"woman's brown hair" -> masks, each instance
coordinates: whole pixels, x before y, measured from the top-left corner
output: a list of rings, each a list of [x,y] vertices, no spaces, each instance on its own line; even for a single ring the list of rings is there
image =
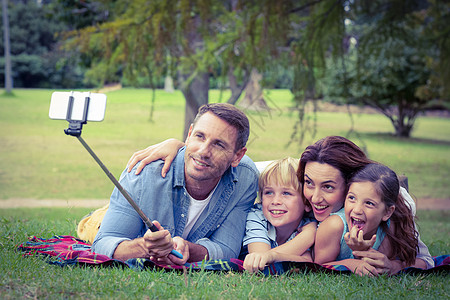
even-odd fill
[[[328,164],[340,171],[340,173],[346,184],[352,178],[353,174],[368,164],[373,163],[373,160],[368,159],[364,151],[351,141],[344,137],[338,136],[328,136],[307,147],[301,156],[298,170],[297,171],[297,177],[303,187],[304,185],[304,176],[306,163],[311,162],[317,162],[323,164]],[[303,197],[304,203],[309,206],[309,202]]]

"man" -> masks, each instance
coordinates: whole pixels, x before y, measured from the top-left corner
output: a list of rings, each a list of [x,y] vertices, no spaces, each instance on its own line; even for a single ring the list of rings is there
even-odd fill
[[[178,153],[166,176],[160,177],[163,161],[157,161],[149,165],[138,175],[124,171],[121,178],[121,184],[147,216],[151,219],[161,231],[151,232],[117,189],[112,192],[109,206],[92,246],[92,251],[120,260],[140,257],[160,260],[170,264],[183,264],[187,261],[200,261],[204,259],[227,259],[238,256],[245,229],[246,216],[256,197],[258,172],[253,162],[245,154],[249,131],[249,123],[245,114],[232,105],[218,103],[201,106],[190,129],[184,146]],[[183,259],[179,259],[170,253],[173,248],[183,254]]]

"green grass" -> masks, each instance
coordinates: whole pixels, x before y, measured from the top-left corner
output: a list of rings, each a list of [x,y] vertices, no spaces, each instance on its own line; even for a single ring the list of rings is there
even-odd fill
[[[119,268],[61,267],[45,263],[41,257],[23,257],[21,253],[15,250],[17,245],[26,241],[28,236],[49,237],[55,234],[64,234],[75,235],[76,222],[90,209],[71,208],[37,209],[21,208],[0,210],[0,299],[42,298],[73,299],[87,298],[114,299],[172,298],[193,299],[292,299],[296,298],[327,299],[331,298],[370,299],[386,298],[391,299],[449,299],[449,275],[403,275],[392,277],[382,276],[377,278],[361,277],[354,275],[300,274],[265,277],[235,273],[190,272],[186,274],[174,272],[149,271],[137,271]],[[419,222],[423,240],[428,244],[432,255],[450,253],[450,242],[448,238],[450,231],[449,217],[450,212],[421,211]]]
[[[15,250],[17,245],[26,241],[29,236],[48,238],[56,234],[76,235],[76,223],[91,209],[85,208],[0,209],[0,299],[37,298],[84,298],[117,299],[150,298],[214,299],[235,298],[241,299],[326,298],[373,298],[449,299],[448,275],[381,277],[377,278],[318,274],[304,274],[263,277],[246,274],[197,272],[184,274],[175,272],[135,271],[129,269],[70,267],[62,268],[48,264],[38,257],[24,257]],[[14,90],[15,96],[0,96],[0,199],[19,198],[47,199],[108,198],[113,187],[102,171],[75,138],[63,134],[68,122],[48,120],[48,112],[51,90]],[[87,124],[83,130],[83,137],[117,178],[133,152],[170,137],[181,137],[183,131],[184,101],[181,93],[168,94],[157,90],[153,123],[149,121],[151,94],[149,90],[125,89],[109,93],[105,122]],[[412,140],[392,138],[392,128],[387,119],[379,115],[354,115],[355,127],[359,134],[350,136],[356,143],[367,150],[371,158],[381,161],[409,177],[410,189],[417,197],[449,198],[450,188],[447,182],[450,168],[449,154],[450,146],[450,120],[439,118],[419,118]],[[345,113],[317,113],[317,136],[306,135],[304,145],[288,144],[296,117],[289,109],[292,105],[289,91],[271,91],[269,105],[274,109],[269,113],[248,112],[252,128],[248,154],[255,160],[267,160],[287,156],[298,157],[306,145],[325,135],[346,135],[352,123]],[[418,223],[423,241],[428,245],[432,255],[450,254],[450,235],[449,211],[419,211]],[[211,101],[220,99],[219,91],[211,91]]]
[[[67,126],[67,121],[49,120],[48,112],[52,90],[26,90],[16,89],[13,96],[0,95],[0,199],[21,198],[44,199],[108,199],[113,187],[108,179],[76,138],[65,135],[63,131]],[[450,174],[450,119],[431,117],[419,117],[411,139],[399,139],[392,136],[393,128],[386,117],[376,114],[353,114],[354,127],[357,132],[349,136],[355,143],[364,148],[372,159],[385,163],[399,173],[408,175],[411,193],[419,198],[450,198],[450,187],[446,179]],[[182,138],[184,119],[184,99],[180,91],[170,94],[160,90],[156,91],[155,109],[152,121],[149,121],[152,92],[146,89],[123,89],[109,93],[105,120],[99,123],[91,122],[83,127],[83,138],[115,176],[119,177],[131,155],[136,151],[170,137]],[[248,145],[248,155],[255,160],[268,160],[288,156],[299,157],[305,146],[326,135],[347,135],[351,127],[351,120],[346,113],[319,112],[316,117],[317,131],[315,137],[307,133],[303,144],[289,143],[298,116],[290,109],[293,105],[290,92],[286,90],[271,90],[267,97],[271,112],[247,112],[251,123],[251,133]],[[224,101],[228,94],[217,91],[210,91],[210,101]]]

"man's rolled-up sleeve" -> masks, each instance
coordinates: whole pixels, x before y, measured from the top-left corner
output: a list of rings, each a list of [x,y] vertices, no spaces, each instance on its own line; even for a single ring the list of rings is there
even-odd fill
[[[139,236],[145,228],[145,225],[137,213],[119,191],[116,187],[113,192],[110,198],[110,205],[103,219],[99,230],[92,245],[92,251],[96,253],[106,255],[112,258],[116,248],[122,242],[126,240],[131,240]],[[139,204],[139,193],[130,193],[134,191],[140,191],[139,185],[141,184],[138,176],[130,176],[125,170],[122,174],[120,182],[124,189],[128,191],[131,197]]]

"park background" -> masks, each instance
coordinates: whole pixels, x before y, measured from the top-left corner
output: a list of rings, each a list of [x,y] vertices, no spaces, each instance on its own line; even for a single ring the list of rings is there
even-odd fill
[[[362,147],[372,159],[382,162],[408,178],[410,191],[419,206],[418,221],[422,238],[433,255],[450,254],[449,234],[450,170],[450,120],[448,116],[448,59],[449,5],[438,1],[266,1],[244,3],[237,1],[130,1],[126,2],[108,1],[2,1],[8,8],[10,33],[3,32],[2,49],[6,49],[6,35],[10,37],[10,65],[4,50],[3,68],[4,92],[0,97],[0,246],[2,250],[0,292],[1,298],[105,298],[110,297],[163,298],[224,298],[230,296],[241,298],[299,297],[398,298],[449,298],[448,275],[381,277],[376,279],[315,274],[266,278],[241,274],[135,272],[131,270],[75,268],[60,269],[46,264],[38,257],[24,259],[14,248],[31,236],[48,237],[59,234],[76,235],[76,224],[84,214],[106,202],[114,186],[76,139],[63,134],[68,122],[48,119],[51,92],[76,90],[105,92],[108,98],[105,121],[98,123],[91,122],[84,126],[83,137],[117,179],[132,153],[169,137],[184,138],[186,125],[197,106],[207,102],[231,102],[244,109],[252,124],[248,155],[256,161],[290,156],[298,157],[307,145],[326,135],[344,135]]]

